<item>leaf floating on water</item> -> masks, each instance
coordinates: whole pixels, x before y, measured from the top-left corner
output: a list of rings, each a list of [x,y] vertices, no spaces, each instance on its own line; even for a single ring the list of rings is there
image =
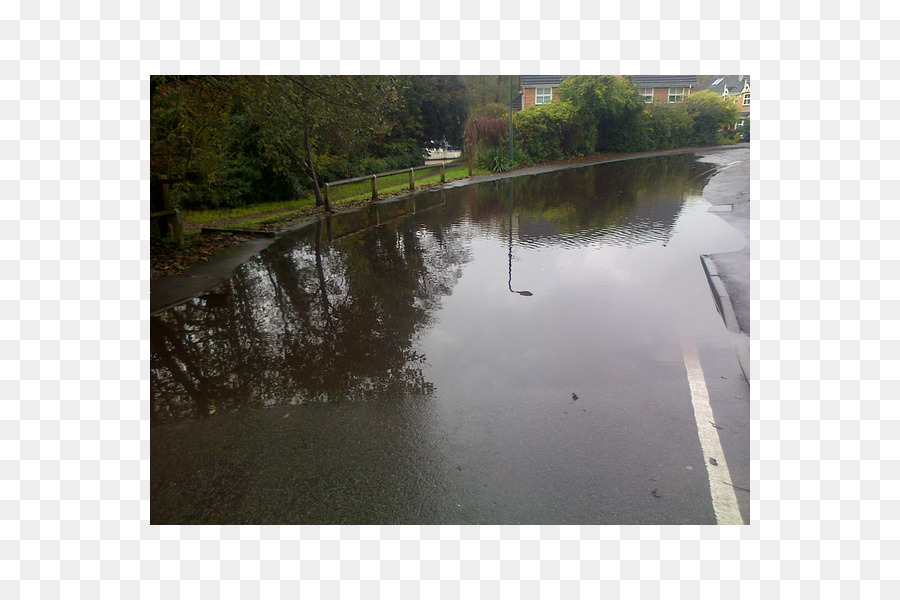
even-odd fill
[[[718,463],[717,463],[716,459],[711,457],[709,460],[709,461],[713,466],[717,466]]]

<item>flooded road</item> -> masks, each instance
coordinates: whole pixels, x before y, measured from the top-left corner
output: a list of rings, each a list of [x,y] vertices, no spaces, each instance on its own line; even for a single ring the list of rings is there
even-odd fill
[[[743,235],[710,212],[700,196],[712,168],[687,154],[587,167],[428,192],[334,217],[274,243],[216,290],[151,319],[151,523],[717,523],[697,427],[717,427],[735,489],[749,488],[749,390],[702,270],[699,254],[734,251],[747,243]],[[716,423],[696,422],[684,348],[697,348]],[[736,492],[743,522],[748,522],[749,493]]]

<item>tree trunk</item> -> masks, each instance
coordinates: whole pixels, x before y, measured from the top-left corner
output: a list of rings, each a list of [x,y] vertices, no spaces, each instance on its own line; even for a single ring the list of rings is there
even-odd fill
[[[309,126],[307,122],[304,129],[304,140],[306,164],[309,176],[313,184],[316,199],[315,206],[324,206],[327,212],[331,212],[330,200],[327,197],[323,198],[315,170],[313,160],[311,148],[309,140]]]

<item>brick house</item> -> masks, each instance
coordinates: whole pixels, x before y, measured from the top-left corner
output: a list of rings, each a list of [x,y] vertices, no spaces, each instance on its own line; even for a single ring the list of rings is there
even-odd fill
[[[641,95],[645,98],[645,102],[661,104],[678,102],[684,99],[697,86],[698,80],[696,75],[684,76],[654,76],[634,76],[630,77],[636,84]],[[520,96],[514,100],[514,109],[519,110],[536,105],[551,102],[556,100],[559,85],[567,76],[533,76],[521,75],[520,80]]]
[[[557,91],[560,84],[567,76],[549,75],[520,75],[520,95],[516,100],[514,106],[518,111],[532,106],[551,102],[557,100]]]
[[[663,104],[679,102],[689,95],[698,84],[698,77],[694,75],[648,75],[644,76],[630,76],[637,86],[639,93],[643,96],[646,103]]]

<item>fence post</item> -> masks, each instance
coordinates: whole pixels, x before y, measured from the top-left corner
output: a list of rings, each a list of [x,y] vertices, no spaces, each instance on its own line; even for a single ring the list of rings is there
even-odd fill
[[[415,190],[414,177],[414,169],[410,166],[409,173],[409,187],[410,191],[414,191]]]
[[[159,178],[162,180],[159,189],[162,200],[163,210],[164,211],[168,212],[173,210],[170,194],[169,184],[167,176],[164,175]],[[161,237],[168,237],[173,234],[170,217],[163,217],[157,224]]]
[[[181,213],[179,209],[174,209],[174,214],[172,217],[172,235],[179,247],[184,245],[183,221]]]
[[[377,182],[376,184],[377,175],[373,173],[371,182],[372,190],[372,196],[371,200],[374,202],[377,201],[378,197],[377,192]]]
[[[443,161],[440,166],[440,180],[442,184],[445,183],[445,167]]]
[[[330,206],[330,198],[329,196],[330,182],[326,182],[325,185],[325,202],[327,206]]]

